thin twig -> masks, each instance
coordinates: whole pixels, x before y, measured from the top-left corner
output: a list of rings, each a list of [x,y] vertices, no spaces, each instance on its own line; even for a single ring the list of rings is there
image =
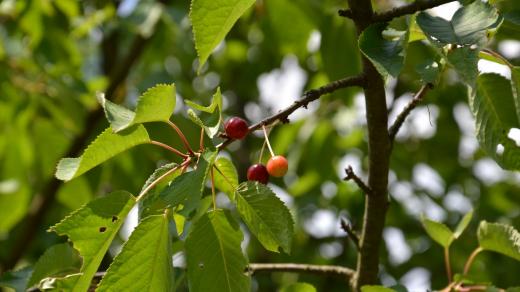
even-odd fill
[[[139,201],[153,188],[166,177],[174,172],[180,168],[184,169],[188,166],[191,161],[191,157],[188,157],[182,164],[178,165],[171,169],[166,172],[147,186],[146,188],[141,191],[136,200],[137,201]]]
[[[176,154],[182,158],[187,158],[188,156],[180,151],[168,145],[158,141],[152,140],[148,143],[159,146],[172,152]]]
[[[167,123],[178,135],[182,141],[187,151],[188,151],[193,157],[194,153],[185,136],[181,130],[180,130],[176,124],[170,121],[167,121]]]
[[[359,238],[357,234],[352,228],[351,224],[345,220],[346,219],[341,218],[340,222],[342,230],[344,230],[347,234],[350,240],[352,241],[356,248],[357,249],[359,250]]]
[[[365,84],[365,79],[364,75],[356,75],[358,76],[349,77],[332,82],[319,88],[306,91],[301,99],[294,102],[293,104],[281,111],[264,119],[249,127],[249,132],[257,130],[264,126],[270,125],[277,121],[288,122],[288,116],[301,107],[307,108],[309,103],[318,99],[324,95],[346,87],[358,86],[363,87]],[[228,146],[234,139],[227,138],[227,139],[216,147],[220,150]]]
[[[400,17],[406,15],[413,14],[417,12],[436,7],[448,3],[456,1],[454,0],[416,0],[415,2],[399,7],[394,8],[385,12],[375,13],[372,17],[372,22],[387,22],[395,18]]]
[[[452,272],[450,260],[449,250],[449,246],[444,248],[444,252],[446,271],[449,284],[451,281],[452,283]]]
[[[513,68],[514,66],[513,64],[509,62],[506,58],[497,52],[494,51],[489,49],[482,49],[481,52],[499,59],[507,66],[510,68]]]
[[[200,134],[199,145],[199,151],[202,152],[204,148],[204,128],[201,128]]]
[[[369,195],[373,192],[372,191],[369,186],[364,183],[361,178],[358,177],[354,172],[351,166],[350,165],[345,169],[346,175],[347,176],[343,178],[345,181],[352,180],[356,183],[361,190],[367,195]]]
[[[426,84],[421,87],[414,97],[397,117],[393,124],[389,129],[389,135],[390,141],[393,141],[399,130],[408,116],[411,112],[419,103],[423,99],[424,95],[434,86],[431,84]]]
[[[344,267],[340,266],[326,265],[310,265],[306,264],[284,263],[265,264],[261,263],[251,263],[246,267],[245,272],[251,275],[258,272],[285,272],[306,273],[319,274],[324,275],[337,276],[345,278],[349,278],[354,276],[355,272],[351,269]]]

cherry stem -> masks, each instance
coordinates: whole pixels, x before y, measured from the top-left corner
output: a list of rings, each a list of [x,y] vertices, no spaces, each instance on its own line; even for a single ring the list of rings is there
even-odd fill
[[[181,130],[172,122],[171,121],[167,121],[168,125],[173,128],[181,139],[184,145],[190,154],[190,155],[194,155],[194,153],[187,140],[185,136]]]
[[[215,189],[214,174],[213,169],[212,167],[210,171],[211,177],[211,188],[212,192],[213,208],[214,212],[216,209],[216,194]]]
[[[512,68],[515,66],[512,64],[505,58],[500,54],[492,50],[488,49],[483,49],[481,52],[499,59],[507,66],[511,68]]]
[[[271,146],[268,138],[267,131],[265,125],[262,125],[263,132],[265,137],[265,141],[267,144],[267,145],[272,157],[275,156],[274,152]]]
[[[172,152],[185,159],[185,158],[189,157],[189,156],[174,148],[168,145],[158,141],[152,140],[151,139],[150,144],[151,144],[159,146]]]
[[[451,281],[452,283],[452,273],[450,261],[449,249],[449,245],[448,247],[445,247],[444,252],[445,261],[446,271],[449,284]]]
[[[141,192],[138,196],[136,200],[137,201],[139,201],[153,188],[166,177],[171,174],[177,170],[181,167],[184,169],[188,166],[191,161],[191,157],[188,157],[182,164],[178,165],[171,169],[166,172],[154,181],[144,189]]]
[[[259,157],[259,164],[263,163],[262,162],[263,154],[266,144],[266,142],[264,139],[264,142],[263,142]]]
[[[204,147],[204,128],[201,128],[200,134],[199,145],[199,151],[203,151]]]
[[[477,255],[484,250],[480,247],[478,247],[472,252],[465,264],[463,272],[463,275],[467,275],[472,264]]]

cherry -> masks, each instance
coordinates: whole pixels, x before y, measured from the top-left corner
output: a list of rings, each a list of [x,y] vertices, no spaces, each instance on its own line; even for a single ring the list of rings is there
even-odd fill
[[[248,168],[247,175],[247,179],[250,181],[257,181],[263,184],[267,184],[269,177],[268,171],[267,171],[266,167],[262,164],[254,164]]]
[[[246,136],[249,131],[247,122],[244,120],[238,117],[234,117],[228,120],[227,120],[224,126],[227,136],[233,139],[242,139]]]
[[[288,168],[288,162],[286,158],[280,155],[275,155],[277,156],[272,156],[267,163],[267,172],[272,176],[276,177],[280,177],[284,176],[287,172]]]

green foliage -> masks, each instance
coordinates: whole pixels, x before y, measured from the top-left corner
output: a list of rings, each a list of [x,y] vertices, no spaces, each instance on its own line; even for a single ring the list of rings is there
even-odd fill
[[[480,246],[483,249],[500,253],[520,261],[520,233],[513,227],[508,225],[497,223],[491,223],[484,221],[482,221],[479,226],[478,231],[478,238]]]
[[[391,29],[387,29],[388,24],[380,23],[371,25],[359,36],[359,48],[367,58],[369,58],[381,75],[385,77],[389,76],[397,77],[402,69],[406,52],[406,46],[408,42],[409,32],[397,31]]]
[[[61,235],[66,235],[73,244],[74,248],[78,251],[83,259],[83,263],[81,269],[81,275],[74,284],[73,291],[85,291],[90,285],[90,283],[111,243],[123,223],[124,219],[130,210],[135,204],[135,199],[130,193],[123,191],[118,191],[109,194],[105,197],[100,198],[93,201],[73,213],[51,228],[51,230]]]
[[[27,267],[14,271],[10,271],[3,273],[0,277],[0,287],[5,287],[13,289],[18,292],[19,291],[25,291],[28,285],[29,280],[33,271],[33,267]]]
[[[382,286],[372,285],[365,285],[367,286],[363,286],[361,289],[362,292],[397,292],[394,289]]]
[[[193,28],[193,33],[196,47],[199,58],[199,65],[198,69],[199,73],[209,56],[216,47],[225,37],[235,23],[249,7],[256,2],[253,0],[194,0],[191,2],[190,17]]]
[[[459,238],[466,229],[471,221],[472,220],[474,211],[472,209],[471,211],[465,214],[456,227],[455,231],[454,232],[454,237],[455,239]]]
[[[167,215],[154,215],[146,218],[139,224],[123,247],[122,251],[116,257],[99,285],[97,291],[172,291],[174,280],[173,268],[171,259],[172,255],[171,239],[168,228],[169,220]]]
[[[258,182],[247,182],[240,185],[237,190],[235,195],[236,199],[237,209],[241,217],[247,225],[252,233],[255,235],[265,248],[271,251],[277,252],[280,246],[285,252],[290,253],[291,249],[291,241],[293,236],[294,224],[291,214],[284,204],[269,188]]]
[[[224,157],[218,157],[215,161],[214,165],[219,171],[215,170],[214,175],[215,187],[221,191],[225,193],[233,200],[234,198],[235,191],[239,184],[237,171],[232,161]]]
[[[106,99],[103,95],[98,95],[98,100],[102,106],[105,112],[105,114],[114,132],[119,132],[133,125],[149,122],[168,122],[174,110],[176,103],[175,87],[172,83],[171,85],[159,84],[149,89],[139,97],[135,112],[127,109]]]
[[[468,84],[473,85],[477,79],[478,73],[478,69],[477,65],[478,61],[478,50],[470,47],[461,47],[459,48],[455,48],[449,51],[447,55],[447,60],[454,68],[458,73],[462,80]]]
[[[124,151],[137,145],[146,143],[150,141],[150,139],[146,130],[143,125],[137,125],[117,133],[113,133],[112,129],[108,128],[93,141],[80,158],[63,158],[59,163],[57,167],[56,176],[58,179],[67,181],[79,176],[116,155]]]
[[[240,245],[243,239],[243,235],[238,225],[228,212],[221,210],[216,210],[208,213],[201,217],[194,225],[186,240],[187,271],[190,291],[196,292],[201,291],[246,291],[250,289],[250,278],[244,274],[247,263],[247,261],[242,252]]]
[[[481,1],[474,1],[474,2],[457,10],[450,22],[440,17],[435,17],[425,12],[420,12],[416,19],[417,23],[432,42],[441,45],[453,44],[463,46],[477,44],[481,44],[486,42],[486,30],[490,29],[499,19],[498,13],[494,7]]]
[[[77,251],[72,248],[68,243],[64,243],[55,245],[46,250],[44,254],[37,261],[34,266],[34,268],[28,283],[27,282],[27,287],[32,287],[36,285],[45,278],[50,277],[58,277],[79,272],[81,265],[81,259]]]
[[[430,220],[422,216],[421,220],[424,227],[428,235],[433,239],[439,244],[445,248],[450,246],[454,239],[454,235],[452,231],[445,225],[441,223]]]
[[[315,292],[317,291],[315,287],[307,283],[295,283],[284,287],[279,291],[281,292]]]
[[[212,138],[218,133],[221,121],[222,101],[222,96],[219,87],[213,96],[212,103],[208,106],[202,106],[188,100],[185,100],[186,103],[191,109],[188,110],[188,115],[191,120],[196,124],[203,128],[208,136]],[[194,109],[202,112],[200,116],[195,113],[193,110]]]
[[[516,108],[516,103],[509,82],[505,78],[495,74],[483,74],[478,77],[477,84],[477,88],[470,93],[469,102],[471,109],[476,120],[477,136],[480,143],[488,155],[494,158],[503,168],[507,169],[516,170],[520,169],[520,150],[513,140],[508,137],[509,131],[513,128],[520,128]]]

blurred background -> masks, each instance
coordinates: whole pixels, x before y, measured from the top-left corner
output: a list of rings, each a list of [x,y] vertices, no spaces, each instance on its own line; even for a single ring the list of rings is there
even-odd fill
[[[260,0],[241,18],[198,75],[195,70],[198,66],[188,15],[190,1],[2,0],[0,6],[0,271],[22,267],[35,262],[48,246],[66,240],[46,230],[66,215],[87,202],[112,190],[122,189],[136,193],[157,165],[178,158],[154,146],[140,146],[64,185],[53,179],[56,163],[63,156],[78,156],[88,143],[108,125],[95,99],[96,92],[105,92],[110,99],[132,108],[139,94],[157,83],[175,83],[177,90],[177,109],[173,118],[196,146],[198,142],[199,129],[186,118],[183,98],[207,104],[219,85],[223,93],[225,117],[240,116],[253,123],[289,105],[305,91],[360,72],[360,60],[354,26],[351,21],[337,16],[337,10],[346,8],[346,0]],[[473,119],[467,104],[466,88],[454,72],[448,70],[437,87],[426,96],[426,101],[413,112],[398,135],[391,162],[390,187],[391,205],[384,234],[385,241],[380,278],[384,285],[403,284],[413,291],[444,287],[446,283],[442,248],[429,239],[418,220],[421,214],[453,227],[465,213],[475,208],[475,218],[466,232],[451,248],[453,269],[460,272],[467,256],[477,245],[475,231],[480,220],[497,221],[520,227],[520,175],[503,170],[480,150],[476,139]],[[273,128],[270,136],[275,152],[286,155],[290,162],[289,173],[282,179],[271,179],[270,188],[291,207],[297,224],[291,255],[267,252],[254,237],[247,236],[244,245],[250,262],[289,262],[356,266],[356,250],[339,226],[340,217],[348,220],[358,229],[362,219],[363,195],[354,184],[342,180],[349,164],[359,176],[366,178],[367,166],[364,97],[358,89],[347,89],[327,96],[290,116],[291,123]],[[435,53],[420,41],[409,44],[405,67],[399,79],[389,79],[387,92],[390,120],[394,119],[422,84],[414,66]],[[482,253],[471,270],[476,277],[503,287],[520,286],[518,263],[504,256]],[[280,287],[297,281],[310,282],[320,291],[344,291],[345,283],[340,279],[284,273],[254,275],[253,288],[259,291],[275,291]],[[248,166],[257,162],[263,140],[260,132],[230,146],[223,154],[232,157],[243,181]],[[506,21],[489,46],[520,66],[520,21]],[[101,266],[106,268],[136,224],[134,211]],[[155,139],[182,148],[179,140],[167,127],[152,124],[147,127]],[[510,78],[508,67],[481,60],[479,70],[499,73]],[[502,1],[499,6],[503,13],[520,13],[520,1]],[[436,14],[449,19],[460,5],[456,2],[433,10]],[[382,10],[407,1],[373,1],[376,8]],[[179,252],[173,257],[176,268],[184,265],[183,254]],[[405,29],[405,18],[391,24],[396,28]],[[219,205],[226,206],[226,196],[219,195]]]

